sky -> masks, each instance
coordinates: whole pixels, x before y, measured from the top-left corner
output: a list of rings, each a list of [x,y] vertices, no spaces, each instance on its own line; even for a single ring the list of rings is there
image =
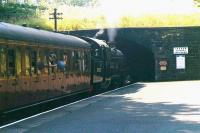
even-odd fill
[[[176,14],[183,13],[191,13],[199,11],[199,9],[195,7],[195,4],[193,0],[100,0],[101,5],[100,3],[102,9],[107,12],[113,12],[121,14],[121,13],[126,14],[136,14],[134,15],[141,14],[159,14],[163,13],[167,14],[172,13],[178,13]]]
[[[83,18],[85,15],[92,14],[93,16],[97,15],[97,16],[102,14],[103,15],[113,19],[118,18],[121,16],[127,15],[134,16],[150,15],[165,14],[175,14],[175,15],[179,14],[183,14],[200,13],[200,8],[197,8],[193,0],[99,0],[100,2],[99,6],[94,9],[93,9],[88,8],[89,11],[84,13],[85,14],[82,13]],[[62,10],[68,10],[68,7],[64,6],[61,6]],[[79,10],[78,8],[75,10]],[[70,11],[65,11],[68,12]]]
[[[111,22],[109,23],[118,22],[115,20],[119,20],[120,17],[125,15],[134,16],[151,15],[174,14],[176,15],[183,14],[200,13],[200,8],[197,8],[193,0],[100,0],[100,5],[99,10],[101,10],[104,15],[107,16]]]

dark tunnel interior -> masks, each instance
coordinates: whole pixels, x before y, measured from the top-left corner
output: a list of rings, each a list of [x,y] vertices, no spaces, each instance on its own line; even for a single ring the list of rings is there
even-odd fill
[[[125,56],[127,64],[129,67],[129,71],[131,78],[131,79],[133,82],[144,81],[154,81],[155,79],[155,62],[154,55],[151,50],[150,50],[139,44],[125,40],[119,39],[121,40],[116,40],[116,47],[120,50],[122,51]]]

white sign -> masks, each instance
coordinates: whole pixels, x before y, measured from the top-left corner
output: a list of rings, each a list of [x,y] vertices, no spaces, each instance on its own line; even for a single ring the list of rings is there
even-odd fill
[[[173,49],[173,53],[176,54],[188,54],[188,47],[174,47]]]
[[[176,55],[176,69],[185,69],[185,55]]]
[[[166,71],[166,69],[167,71],[166,66],[160,66],[160,70],[162,71]]]

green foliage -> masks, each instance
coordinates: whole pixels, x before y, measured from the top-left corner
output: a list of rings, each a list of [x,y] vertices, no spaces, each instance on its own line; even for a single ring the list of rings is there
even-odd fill
[[[195,2],[199,2],[200,4],[200,0],[194,0]]]
[[[200,0],[194,0],[195,3],[196,1],[197,6],[200,7]]]
[[[31,17],[36,17],[36,13],[37,7],[32,5],[24,4],[20,4],[6,3],[8,4],[1,5],[0,8],[0,20],[3,21],[8,22],[12,22],[17,21],[21,19],[27,19]]]
[[[118,27],[170,27],[187,26],[199,26],[200,24],[200,17],[198,13],[197,14],[183,15],[160,15],[155,16],[151,15],[136,17],[128,16],[124,16],[120,19],[120,23],[119,23]]]
[[[72,6],[85,6],[98,4],[97,3],[98,0],[66,0],[65,3]]]
[[[8,4],[0,5],[0,12],[3,13],[21,13],[19,14],[24,13],[22,14],[27,13],[29,13],[27,14],[33,15],[35,12],[37,8],[36,6],[25,4],[21,4],[7,3]]]
[[[64,18],[63,20],[59,20],[58,23],[58,30],[60,31],[77,30],[85,29],[89,29],[93,28],[94,29],[98,28],[102,28],[106,27],[107,23],[105,17],[101,16],[94,18]],[[52,31],[54,26],[54,25],[53,21],[49,21],[47,18],[45,22],[45,19],[44,21],[47,26],[47,27],[51,27]],[[102,25],[99,25],[100,24]]]
[[[54,30],[46,23],[48,22],[44,19],[38,18],[29,18],[31,19],[21,20],[17,21],[16,24],[21,25],[25,24],[28,26],[26,27],[31,27],[35,28],[39,27],[40,29],[49,30]]]
[[[84,7],[86,6],[98,3],[98,0],[54,0],[59,3],[64,3],[64,5],[58,7],[58,12],[62,12],[63,14],[62,16],[63,20],[58,20],[58,31],[70,30],[91,29],[101,28],[114,27],[146,27],[181,26],[200,26],[200,17],[198,13],[184,14],[179,14],[169,15],[165,14],[133,16],[128,16],[122,15],[113,25],[108,22],[116,20],[108,20],[105,14],[103,15],[101,10],[96,9],[96,7]],[[2,21],[21,25],[25,23],[30,27],[35,27],[39,26],[42,29],[53,30],[54,26],[54,21],[49,19],[50,16],[49,13],[52,13],[53,6],[52,8],[46,0],[39,0],[39,5],[35,6],[26,4],[8,4],[0,5],[0,21]],[[200,0],[194,0],[196,1],[200,3]],[[71,6],[67,6],[66,3],[69,5]]]
[[[1,5],[0,6],[0,21],[2,21],[10,23],[18,24],[20,25],[25,24],[30,27],[34,27],[34,28],[39,26],[40,27],[43,29],[45,29],[50,30],[51,28],[46,24],[46,20],[41,18],[38,12],[38,11],[45,10],[46,8],[41,6],[37,6],[25,4],[5,3],[7,4]]]

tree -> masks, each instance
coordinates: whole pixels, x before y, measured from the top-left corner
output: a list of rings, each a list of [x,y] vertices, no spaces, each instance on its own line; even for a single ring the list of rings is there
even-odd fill
[[[198,5],[196,6],[200,7],[200,0],[194,0],[194,2]]]
[[[98,0],[65,0],[65,3],[69,5],[76,6],[84,6],[93,5],[97,4]]]

